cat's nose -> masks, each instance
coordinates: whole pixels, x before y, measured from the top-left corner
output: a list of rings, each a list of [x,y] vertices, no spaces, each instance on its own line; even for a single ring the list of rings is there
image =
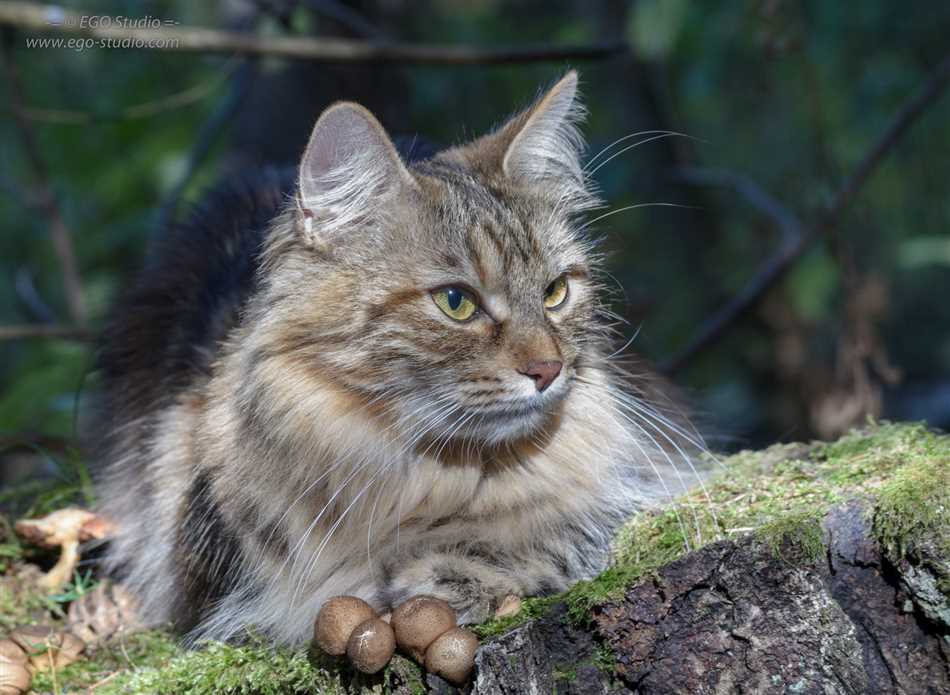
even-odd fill
[[[539,392],[543,392],[558,376],[562,368],[562,362],[558,361],[530,361],[524,370],[517,370],[521,373],[533,379]]]

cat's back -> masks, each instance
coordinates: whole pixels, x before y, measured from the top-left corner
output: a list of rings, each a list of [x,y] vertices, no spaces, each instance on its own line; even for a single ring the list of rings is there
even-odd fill
[[[168,404],[199,378],[208,374],[221,341],[239,320],[241,310],[256,285],[260,250],[271,221],[279,211],[293,185],[293,170],[270,169],[220,186],[207,195],[185,221],[161,232],[149,253],[145,266],[117,305],[103,335],[97,360],[104,393],[105,418],[113,427],[117,422],[133,420]]]

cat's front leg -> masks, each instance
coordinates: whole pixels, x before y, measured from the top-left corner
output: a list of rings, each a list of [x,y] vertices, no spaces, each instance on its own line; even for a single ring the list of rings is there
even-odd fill
[[[506,597],[527,595],[534,587],[534,581],[525,581],[525,577],[504,568],[501,564],[488,562],[477,556],[452,554],[443,552],[433,552],[409,560],[391,569],[381,590],[380,603],[392,608],[417,595],[431,595],[444,600],[456,611],[459,624],[478,623],[490,618],[505,601]]]

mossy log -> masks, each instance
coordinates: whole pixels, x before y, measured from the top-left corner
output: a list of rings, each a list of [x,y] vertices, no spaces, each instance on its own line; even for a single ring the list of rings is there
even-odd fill
[[[486,642],[478,654],[474,693],[950,693],[950,441],[916,426],[885,425],[868,428],[832,445],[784,446],[727,460],[719,481],[710,486],[707,512],[724,499],[722,486],[749,486],[749,496],[720,511],[719,523],[758,519],[734,538],[713,541],[664,565],[651,569],[621,588],[603,578],[574,590],[523,624]],[[628,546],[619,548],[620,577],[635,550],[648,557],[650,541],[664,543],[664,532],[644,533],[645,525],[620,538]],[[606,592],[606,601],[590,599]]]
[[[617,536],[612,567],[559,596],[525,599],[520,614],[473,627],[481,639],[473,680],[460,691],[481,695],[537,693],[950,693],[950,440],[919,425],[873,424],[834,443],[776,445],[763,451],[740,453],[721,462],[702,488],[664,508],[636,515]],[[129,636],[120,649],[106,648],[56,674],[38,674],[33,687],[38,692],[78,691],[97,683],[96,694],[167,693],[455,693],[459,690],[398,655],[383,672],[370,676],[353,673],[344,660],[325,660],[304,652],[273,649],[263,641],[240,645],[209,644],[185,651],[169,633],[153,631]],[[0,585],[0,617],[28,623],[32,604]]]

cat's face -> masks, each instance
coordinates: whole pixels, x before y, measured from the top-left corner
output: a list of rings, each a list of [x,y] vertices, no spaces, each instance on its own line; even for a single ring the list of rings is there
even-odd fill
[[[393,152],[376,153],[376,164],[394,168],[376,176],[395,178],[395,193],[363,200],[359,207],[344,199],[335,211],[305,212],[301,222],[314,247],[311,277],[301,283],[307,301],[297,301],[290,345],[323,335],[331,337],[320,347],[322,378],[356,395],[366,407],[384,412],[415,447],[435,453],[451,443],[496,444],[532,437],[556,418],[564,399],[569,398],[580,365],[602,338],[589,244],[578,230],[578,215],[591,201],[574,176],[580,174],[575,160],[534,170],[535,179],[513,168],[531,164],[512,160],[512,156],[577,156],[563,152],[512,152],[512,140],[529,130],[537,106],[507,131],[447,152],[409,169],[391,159]],[[336,236],[321,236],[320,227],[351,214]],[[378,180],[367,176],[360,185],[373,187]],[[552,146],[536,139],[525,146]]]
[[[423,189],[381,233],[388,238],[359,260],[367,280],[353,291],[360,307],[352,347],[357,365],[352,377],[370,391],[387,391],[386,404],[416,432],[432,431],[422,439],[457,437],[495,443],[532,434],[553,416],[569,392],[586,345],[598,333],[595,290],[586,244],[575,237],[570,217],[545,198],[489,188],[470,175],[431,164],[417,174]]]

